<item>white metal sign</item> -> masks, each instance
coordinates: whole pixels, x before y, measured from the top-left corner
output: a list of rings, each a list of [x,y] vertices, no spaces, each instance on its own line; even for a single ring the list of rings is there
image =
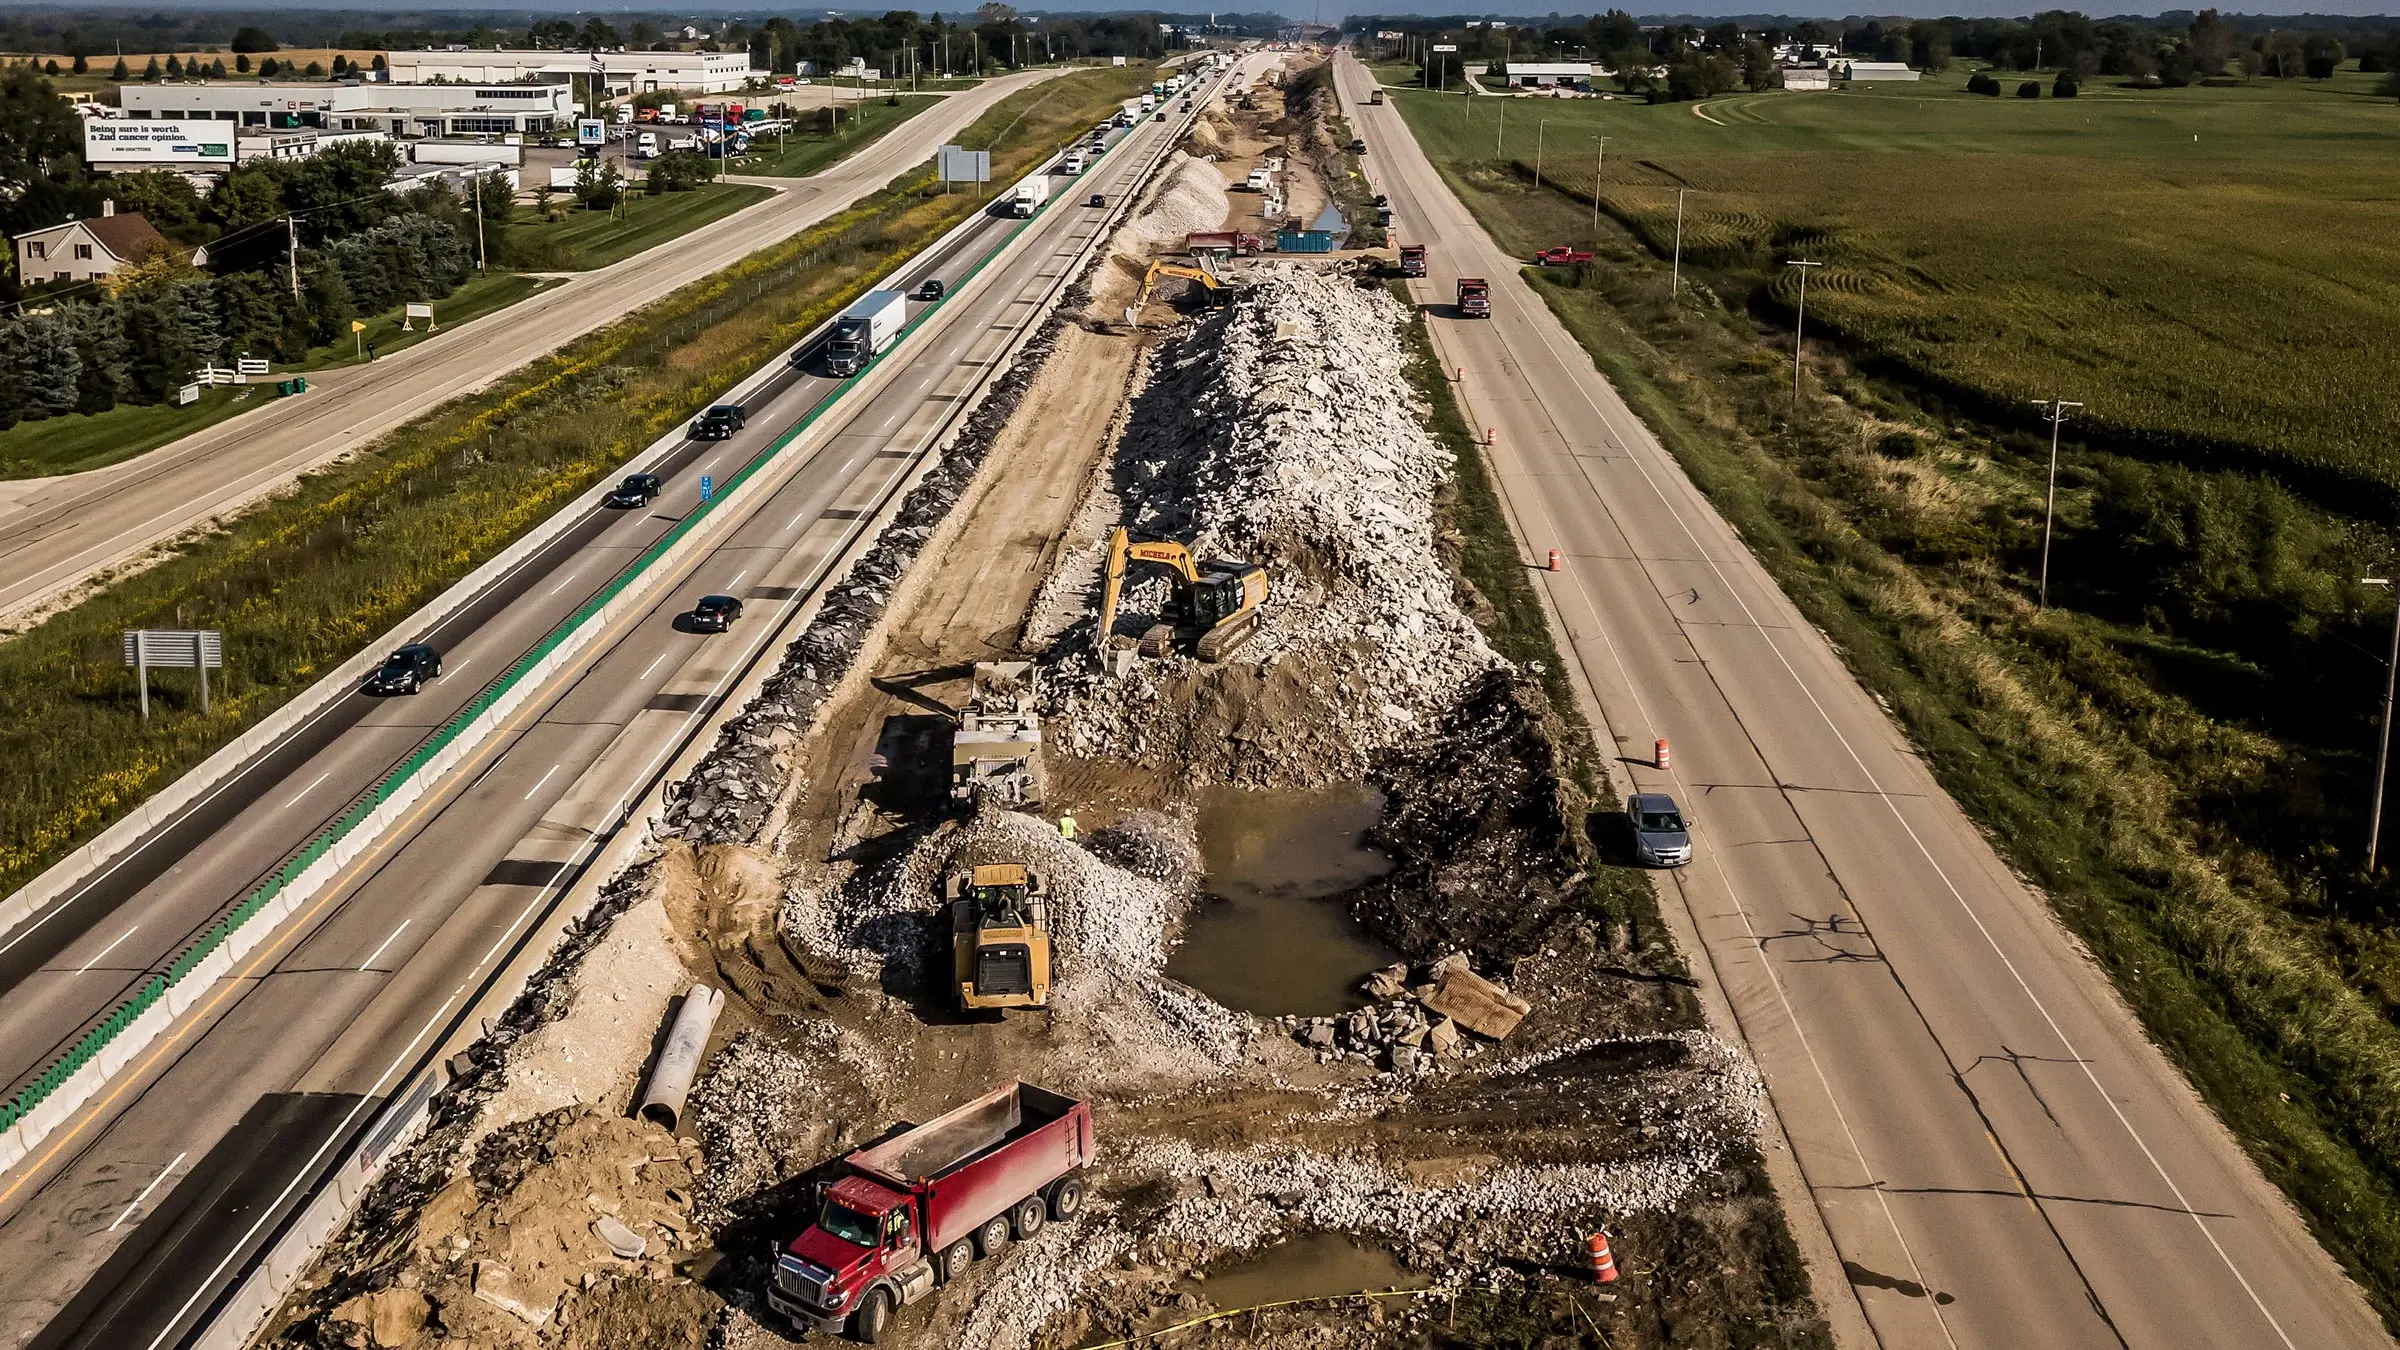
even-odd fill
[[[214,630],[123,630],[124,665],[137,670],[142,717],[149,716],[147,677],[150,668],[193,668],[198,670],[202,713],[209,711],[208,668],[222,668],[221,632]]]
[[[1434,44],[1431,50],[1437,53],[1454,53],[1458,51],[1457,44]]]
[[[577,143],[579,147],[588,148],[604,147],[607,142],[607,124],[603,119],[585,118],[577,122]]]
[[[435,329],[433,306],[429,303],[409,302],[405,304],[403,331],[414,331],[414,320],[425,319],[428,331]]]
[[[85,163],[93,165],[231,165],[235,158],[235,122],[212,119],[173,120],[89,118],[84,121]]]
[[[954,183],[967,182],[981,183],[991,181],[990,151],[968,151],[956,145],[943,145],[939,151],[939,176],[942,181]]]

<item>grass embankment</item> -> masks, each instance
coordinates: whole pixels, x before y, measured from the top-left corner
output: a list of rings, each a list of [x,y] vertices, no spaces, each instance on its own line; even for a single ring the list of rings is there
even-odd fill
[[[854,152],[863,142],[879,138],[922,112],[943,102],[942,98],[925,95],[902,95],[896,107],[879,98],[856,103],[843,102],[841,128],[834,134],[786,135],[779,146],[771,141],[758,141],[736,170],[745,176],[798,177],[810,176]]]
[[[756,185],[714,182],[686,191],[651,196],[640,192],[628,193],[619,211],[571,210],[559,221],[544,220],[537,207],[521,207],[510,226],[507,258],[515,269],[531,271],[570,271],[602,268],[723,219],[774,194],[772,189]]]
[[[1613,221],[1600,231],[1598,265],[1529,272],[1547,302],[1865,684],[1885,698],[1955,799],[2093,951],[2148,1028],[2390,1321],[2400,1309],[2400,956],[2391,883],[2356,872],[2389,597],[2364,610],[2348,578],[2384,568],[2400,546],[2385,520],[2343,516],[2242,471],[2196,469],[2068,442],[2050,609],[2032,604],[2048,443],[2023,430],[1989,427],[1815,343],[1800,410],[1791,406],[1788,332],[1759,324],[1746,297],[1766,280],[1737,261],[1696,265],[1687,239],[1684,300],[1669,304],[1665,261]],[[1490,160],[1492,120],[1475,150],[1424,124],[1458,116],[1404,97],[1403,106],[1484,225],[1512,252],[1591,236],[1590,203]],[[2160,347],[2107,349],[2161,388],[2181,377],[2187,333]],[[2236,284],[2213,319],[2218,333],[2274,332],[2291,322],[2281,309],[2258,313]],[[2179,106],[2089,96],[2078,114],[2142,122]],[[2062,287],[2078,265],[2030,225],[2022,253],[2056,265]],[[1897,144],[1931,114],[1878,93]],[[1689,108],[1616,109],[1684,136]],[[2090,187],[2105,198],[2154,170],[2131,162]],[[2141,314],[2153,288],[2120,275],[2118,305]],[[1936,233],[1922,247],[1925,277],[1953,245]],[[2179,273],[2154,278],[2166,310],[2185,281]],[[2019,110],[1968,104],[1958,115],[2015,117]],[[2199,228],[2170,217],[2151,222],[2154,235]],[[2261,108],[2305,95],[2288,88],[2258,96]],[[2164,91],[2205,101],[2249,91]],[[1955,302],[1935,296],[1928,328]],[[1920,208],[1878,190],[1904,216]],[[2256,270],[2282,265],[2262,247]]]
[[[22,423],[0,432],[0,479],[21,479],[87,471],[129,459],[273,400],[274,379],[361,363],[364,346],[371,343],[381,359],[433,335],[422,321],[404,331],[404,310],[398,307],[369,319],[359,338],[315,349],[304,365],[280,369],[265,385],[211,387],[193,405],[123,405],[103,413],[58,417]],[[435,305],[436,324],[451,328],[517,302],[552,283],[504,271],[471,280]]]
[[[2059,397],[2085,401],[2084,424],[2128,444],[2371,485],[2387,500],[2400,500],[2400,460],[2388,448],[2400,398],[2385,355],[2388,316],[2400,301],[2400,240],[2376,191],[2400,143],[2390,100],[2370,97],[2380,75],[2137,91],[2094,80],[2071,100],[1970,96],[1959,70],[1915,84],[1855,87],[1846,93],[1739,95],[1696,108],[1600,100],[1410,103],[1428,96],[1395,92],[1431,155],[1454,164],[1515,162],[1529,174],[1539,146],[1543,178],[1589,200],[1598,136],[1608,136],[1600,180],[1601,203],[1663,256],[1672,249],[1678,188],[1685,189],[1684,262],[1769,278],[1761,303],[1788,312],[1799,284],[1785,257],[1826,262],[1809,281],[1809,323],[1949,397],[2021,424],[2028,399]]]
[[[941,196],[928,168],[913,171],[845,213],[541,359],[489,389],[413,422],[173,558],[0,645],[0,878],[0,892],[14,889],[346,658],[713,398],[977,207],[973,197]],[[1084,130],[1148,72],[1131,67],[1076,74],[1006,98],[961,137],[968,146],[993,149],[996,173],[1022,174]],[[227,669],[212,681],[215,703],[207,716],[172,674],[153,679],[153,715],[145,727],[118,655],[119,631],[137,626],[222,628]]]

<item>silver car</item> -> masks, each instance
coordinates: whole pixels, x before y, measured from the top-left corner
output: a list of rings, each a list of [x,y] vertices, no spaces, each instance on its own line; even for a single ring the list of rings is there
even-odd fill
[[[1688,864],[1693,857],[1688,821],[1672,797],[1662,794],[1637,794],[1627,800],[1626,811],[1639,860],[1644,864],[1663,867],[1680,867]]]

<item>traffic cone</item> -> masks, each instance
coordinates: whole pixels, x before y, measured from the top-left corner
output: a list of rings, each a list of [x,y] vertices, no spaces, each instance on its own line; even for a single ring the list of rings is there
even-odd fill
[[[1669,744],[1667,738],[1661,736],[1655,741],[1654,752],[1654,767],[1661,771],[1667,771],[1670,766]]]
[[[1485,432],[1484,443],[1487,447],[1496,444],[1496,432],[1494,428],[1487,427]]]
[[[1607,1235],[1603,1232],[1595,1232],[1587,1238],[1587,1256],[1595,1283],[1609,1283],[1618,1280],[1618,1273]]]
[[[1548,553],[1548,570],[1552,572],[1558,572],[1562,570],[1561,555],[1559,550],[1551,549]]]

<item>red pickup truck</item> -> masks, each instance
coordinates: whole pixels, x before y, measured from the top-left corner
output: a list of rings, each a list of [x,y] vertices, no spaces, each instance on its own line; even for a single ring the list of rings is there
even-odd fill
[[[1086,1186],[1077,1173],[1095,1156],[1090,1105],[1027,1083],[1014,1082],[878,1144],[852,1152],[843,1161],[843,1175],[826,1189],[819,1217],[779,1255],[767,1291],[768,1305],[804,1330],[844,1331],[869,1344],[879,1341],[896,1310],[956,1278],[979,1256],[994,1256],[1009,1240],[1029,1237],[1049,1221],[1073,1218],[1082,1209]]]
[[[1558,246],[1541,251],[1535,256],[1534,263],[1545,266],[1579,264],[1592,262],[1596,255],[1591,251],[1575,249],[1567,246]]]
[[[1489,286],[1486,280],[1479,278],[1460,278],[1457,284],[1457,309],[1460,316],[1470,318],[1490,318]]]

